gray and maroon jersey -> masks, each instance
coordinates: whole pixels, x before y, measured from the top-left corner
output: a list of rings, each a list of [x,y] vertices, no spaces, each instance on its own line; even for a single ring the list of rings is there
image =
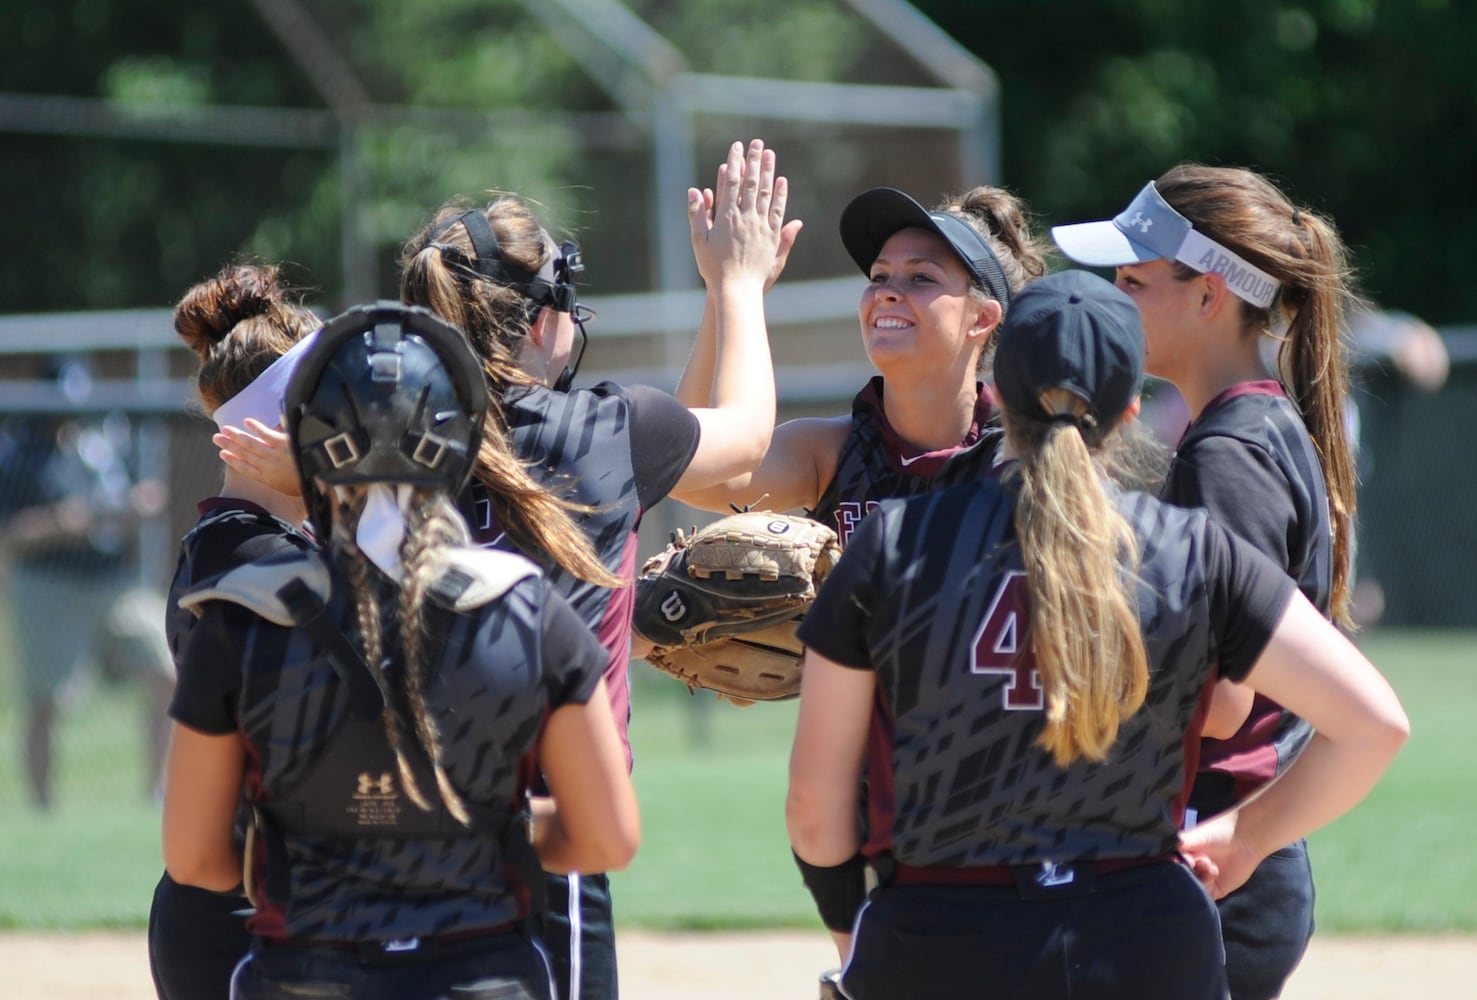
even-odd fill
[[[875,375],[853,400],[851,428],[838,459],[835,475],[814,509],[806,512],[809,517],[835,529],[843,547],[863,517],[885,499],[912,496],[945,486],[977,480],[990,473],[1002,436],[992,389],[981,383],[972,425],[959,446],[912,456],[888,422],[883,409],[884,379]]]
[[[876,670],[879,684],[867,752],[869,857],[890,850],[900,862],[921,867],[969,867],[1089,859],[1157,857],[1174,852],[1183,805],[1189,739],[1217,661],[1223,674],[1240,679],[1251,669],[1285,608],[1293,585],[1273,564],[1196,511],[1181,510],[1142,494],[1120,494],[1116,501],[1140,540],[1142,561],[1134,591],[1151,670],[1146,703],[1123,727],[1105,763],[1059,766],[1036,743],[1043,726],[1042,698],[1026,636],[1030,619],[1028,588],[1014,537],[1012,488],[997,478],[902,501],[886,501],[856,533],[807,616],[799,636],[813,650],[847,667]]]
[[[282,627],[229,600],[211,600],[179,649],[179,680],[170,712],[174,720],[206,734],[240,733],[247,748],[247,793],[265,812],[301,800],[304,789],[330,788],[329,820],[314,819],[310,802],[301,823],[265,824],[251,859],[262,899],[247,927],[254,935],[302,940],[352,941],[431,936],[499,926],[525,916],[530,900],[501,841],[510,827],[465,829],[452,822],[428,831],[426,817],[400,789],[396,765],[376,711],[362,711],[310,630]],[[605,667],[605,653],[577,615],[530,565],[530,572],[492,603],[458,613],[427,599],[428,633],[445,637],[432,656],[424,688],[427,705],[440,730],[446,774],[474,814],[512,819],[534,775],[537,740],[550,713],[562,705],[587,703]],[[357,634],[349,583],[333,568],[326,615],[348,637]],[[372,583],[385,614],[381,624],[386,650],[398,649],[394,584],[371,567]],[[433,780],[418,784],[434,804],[440,800]],[[387,660],[383,670],[403,670],[403,663]]]
[[[514,452],[532,464],[531,471],[551,492],[594,509],[577,519],[607,570],[624,580],[635,581],[639,525],[644,513],[666,496],[689,466],[698,444],[698,424],[693,414],[673,397],[654,388],[602,382],[592,388],[558,392],[542,386],[516,386],[505,391],[502,406]],[[607,651],[605,679],[615,718],[630,763],[628,728],[630,705],[628,674],[634,587],[611,589],[581,581],[554,565],[542,553],[525,553],[542,564],[557,592],[566,597]],[[469,518],[475,538],[482,544],[510,548],[494,521],[483,485],[473,482]]]
[[[1212,518],[1277,563],[1324,616],[1329,615],[1332,574],[1332,533],[1327,492],[1318,454],[1299,412],[1276,381],[1239,383],[1212,400],[1182,438],[1160,496],[1173,505],[1205,508]],[[1204,739],[1199,750],[1199,774],[1190,802],[1205,816],[1228,807],[1284,769],[1311,737],[1312,727],[1271,700],[1258,696],[1248,719],[1236,734],[1225,740]]]

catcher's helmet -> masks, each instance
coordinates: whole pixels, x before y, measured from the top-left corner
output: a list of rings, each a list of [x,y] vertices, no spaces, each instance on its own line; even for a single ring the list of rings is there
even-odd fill
[[[285,422],[312,522],[322,538],[329,530],[329,506],[322,485],[389,483],[441,488],[454,495],[465,487],[474,468],[489,400],[481,369],[462,333],[425,309],[384,301],[352,308],[326,323],[289,385],[284,402]]]

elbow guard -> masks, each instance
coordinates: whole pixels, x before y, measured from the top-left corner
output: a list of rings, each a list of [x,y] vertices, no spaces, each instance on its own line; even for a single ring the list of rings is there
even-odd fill
[[[816,866],[793,854],[804,883],[814,899],[823,922],[831,931],[851,932],[856,915],[867,895],[866,882],[867,859],[859,852],[850,859],[833,867]]]

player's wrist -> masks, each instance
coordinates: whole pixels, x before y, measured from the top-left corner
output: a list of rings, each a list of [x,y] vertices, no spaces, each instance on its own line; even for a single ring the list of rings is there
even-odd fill
[[[792,850],[792,854],[806,886],[811,893],[823,922],[830,931],[846,933],[851,932],[856,916],[867,896],[866,879],[867,859],[859,852],[840,864],[832,866],[818,866],[810,863]]]

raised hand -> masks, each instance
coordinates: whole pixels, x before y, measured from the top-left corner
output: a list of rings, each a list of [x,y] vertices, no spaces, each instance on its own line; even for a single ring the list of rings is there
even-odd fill
[[[801,219],[791,219],[784,223],[779,235],[779,240],[774,263],[766,279],[764,289],[767,293],[781,276],[787,263],[788,257],[804,225]],[[701,208],[704,218],[711,218],[714,199],[712,189],[702,189],[703,204]],[[720,175],[724,168],[720,166]]]
[[[291,455],[287,434],[248,417],[243,428],[225,426],[211,438],[219,449],[222,462],[232,470],[255,480],[280,493],[290,496],[301,496],[301,487],[297,469]]]
[[[688,189],[689,215],[694,254],[700,272],[710,287],[723,280],[758,280],[767,288],[778,275],[801,227],[796,223],[786,226],[784,216],[788,193],[787,179],[775,175],[775,154],[756,138],[746,148],[739,142],[732,143],[726,162],[720,166],[714,190]]]

